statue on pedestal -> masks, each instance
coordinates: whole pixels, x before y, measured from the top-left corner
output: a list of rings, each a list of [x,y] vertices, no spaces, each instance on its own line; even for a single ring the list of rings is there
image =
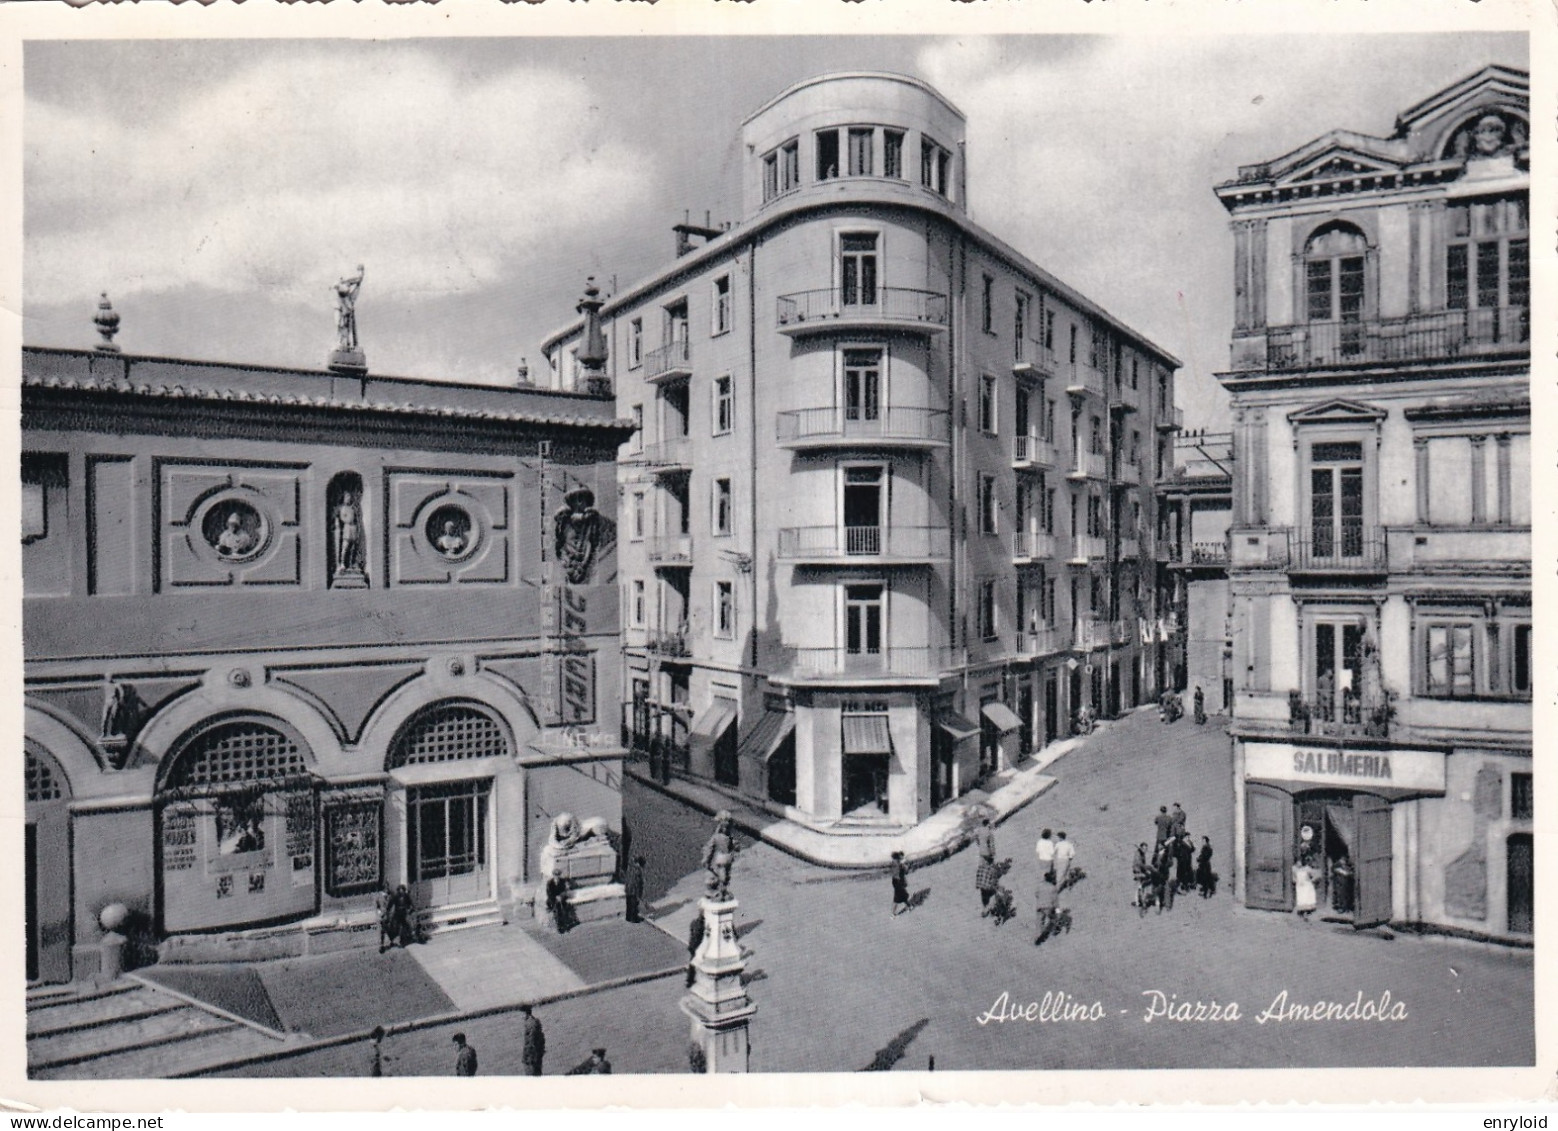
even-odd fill
[[[716,816],[715,831],[703,848],[702,865],[706,871],[706,890],[708,898],[723,902],[729,901],[731,897],[729,890],[732,864],[737,850],[731,832],[732,819],[729,812],[722,810]]]
[[[357,501],[351,493],[343,493],[335,509],[334,522],[334,536],[337,572],[360,571],[364,568],[361,517]]]
[[[559,932],[566,930],[574,922],[573,893],[583,889],[596,889],[611,884],[616,873],[617,856],[605,818],[592,818],[581,823],[570,813],[560,813],[554,820],[546,843],[540,853],[540,873],[545,885],[545,907]]]
[[[364,278],[364,266],[359,264],[356,275],[339,280],[335,286],[337,298],[337,315],[338,349],[342,351],[351,351],[359,348],[355,315],[355,302]]]

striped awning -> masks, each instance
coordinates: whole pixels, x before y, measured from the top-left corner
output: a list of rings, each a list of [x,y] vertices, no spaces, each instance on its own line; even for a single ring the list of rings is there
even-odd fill
[[[792,712],[767,710],[756,725],[741,742],[738,748],[738,756],[743,759],[752,759],[765,763],[795,728],[795,718]]]
[[[971,738],[978,737],[981,732],[981,727],[960,715],[950,712],[943,712],[937,719],[937,726],[956,742],[964,741]]]
[[[697,720],[692,729],[692,736],[714,739],[719,738],[725,730],[735,722],[737,713],[734,703],[728,699],[716,698]]]
[[[846,715],[842,717],[843,729],[843,753],[848,754],[892,754],[892,748],[887,715]]]
[[[1021,727],[1021,720],[1004,704],[997,702],[985,705],[981,710],[981,716],[1000,732],[1006,733]]]

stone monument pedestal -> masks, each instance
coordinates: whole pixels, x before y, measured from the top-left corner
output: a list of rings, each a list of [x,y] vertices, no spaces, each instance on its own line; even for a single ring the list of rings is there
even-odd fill
[[[355,567],[348,567],[337,571],[331,580],[330,587],[334,589],[364,589],[369,588],[369,583],[365,573],[362,569]]]
[[[365,376],[368,372],[364,352],[361,348],[342,349],[338,348],[331,352],[328,364],[328,368],[331,372],[354,376]]]
[[[704,939],[693,958],[694,980],[691,991],[682,998],[681,1007],[691,1020],[691,1044],[700,1053],[705,1073],[746,1073],[749,1069],[749,1023],[757,1008],[747,995],[740,976],[746,965],[735,933],[734,915],[738,905],[734,899],[719,900],[706,898],[699,902],[705,925]]]

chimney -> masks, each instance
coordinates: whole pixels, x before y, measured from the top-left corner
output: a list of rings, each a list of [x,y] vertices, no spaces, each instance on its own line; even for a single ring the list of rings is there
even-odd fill
[[[613,391],[604,367],[609,355],[599,320],[599,312],[603,304],[592,276],[587,278],[583,296],[575,309],[584,317],[583,339],[576,355],[582,371],[583,391],[598,396],[611,396]]]

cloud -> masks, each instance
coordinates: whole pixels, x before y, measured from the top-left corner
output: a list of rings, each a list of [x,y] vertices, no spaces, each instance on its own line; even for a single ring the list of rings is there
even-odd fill
[[[303,303],[327,301],[334,280],[364,262],[371,288],[385,299],[459,295],[512,281],[530,259],[561,243],[627,222],[647,202],[656,173],[653,154],[620,141],[595,143],[590,92],[581,78],[554,71],[512,69],[476,78],[409,46],[385,45],[379,51],[267,53],[214,84],[194,89],[171,78],[161,91],[183,91],[177,109],[138,117],[132,105],[112,114],[36,99],[27,106],[25,128],[26,301],[32,307],[77,301],[106,287],[116,297],[200,287]]]

